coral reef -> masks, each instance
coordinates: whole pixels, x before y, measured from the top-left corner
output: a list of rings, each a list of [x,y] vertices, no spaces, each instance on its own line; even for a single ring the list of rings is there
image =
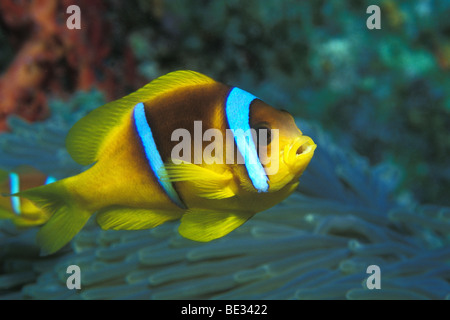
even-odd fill
[[[118,48],[111,34],[114,30],[107,16],[98,13],[106,12],[108,7],[102,0],[88,1],[77,1],[77,5],[82,7],[81,29],[67,29],[66,22],[69,16],[65,10],[73,1],[46,0],[17,2],[9,0],[0,0],[0,24],[3,28],[5,47],[7,40],[12,45],[15,56],[0,78],[0,131],[7,129],[6,119],[11,114],[16,114],[29,121],[41,120],[48,116],[48,96],[66,97],[77,90],[88,90],[95,87],[103,91],[109,99],[118,98],[126,93],[124,84],[136,86],[142,85],[143,81],[134,71],[134,57],[125,43]],[[114,60],[113,49],[123,58],[120,63]]]
[[[0,158],[0,168],[7,171],[13,171],[20,166],[28,166],[33,167],[46,174],[58,179],[79,173],[83,168],[78,164],[72,160],[65,148],[65,137],[70,127],[88,112],[101,105],[105,102],[103,94],[96,90],[88,92],[80,91],[73,95],[70,101],[52,100],[49,103],[50,116],[46,121],[29,123],[17,116],[12,116],[8,118],[8,124],[11,128],[11,132],[7,132],[0,134],[0,150],[2,155]]]
[[[372,164],[387,161],[398,164],[402,169],[402,186],[411,189],[420,201],[450,205],[446,192],[450,187],[450,176],[445,155],[450,153],[448,134],[450,114],[450,78],[448,74],[450,59],[449,23],[447,17],[450,12],[449,1],[428,1],[390,0],[380,1],[382,16],[382,30],[367,30],[366,25],[366,8],[374,3],[370,1],[342,1],[248,0],[244,5],[237,1],[210,1],[201,6],[193,6],[189,0],[165,1],[158,24],[135,30],[129,38],[139,64],[140,73],[150,79],[175,69],[190,68],[249,90],[258,96],[263,97],[271,104],[287,110],[296,116],[320,122],[327,131],[342,137],[341,143],[368,157]],[[136,7],[135,16],[140,17]]]
[[[319,147],[314,158],[301,180],[300,189],[279,205],[256,216],[226,237],[207,243],[198,243],[184,239],[177,232],[178,223],[167,223],[152,230],[134,231],[102,231],[93,221],[75,237],[70,246],[56,256],[39,257],[39,250],[34,242],[35,230],[19,231],[3,221],[0,225],[0,299],[260,299],[444,299],[450,297],[450,207],[416,205],[406,194],[397,199],[391,195],[399,180],[397,169],[388,165],[370,166],[365,159],[349,151],[345,152],[317,127],[300,120],[299,125],[305,133],[314,137]],[[381,290],[369,290],[363,286],[368,276],[366,270],[369,265],[378,265],[381,270]],[[67,266],[77,264],[81,269],[82,290],[67,290]],[[39,126],[19,124],[21,131],[33,132]],[[58,144],[45,143],[50,154],[63,147]],[[41,131],[34,134],[45,140],[49,132]],[[70,174],[72,168],[69,164],[65,173]],[[84,97],[97,95],[94,91]],[[63,113],[63,108],[54,108]]]
[[[167,0],[137,1],[133,6],[126,2],[78,1],[82,14],[82,29],[76,31],[65,29],[67,0],[23,2],[0,0],[0,69],[0,130],[10,129],[0,135],[0,169],[11,170],[20,165],[30,165],[59,179],[79,172],[84,169],[71,159],[64,147],[64,137],[71,126],[88,111],[109,100],[122,96],[158,76],[177,69],[193,69],[252,92],[274,106],[288,110],[299,120],[298,126],[318,144],[315,156],[303,176],[298,190],[282,203],[256,216],[226,237],[209,243],[197,243],[181,238],[177,232],[178,222],[168,223],[152,230],[134,231],[102,231],[92,220],[65,249],[55,255],[41,258],[35,242],[36,229],[17,230],[9,221],[0,221],[0,299],[378,299],[450,299],[450,213],[448,191],[450,186],[449,151],[450,76],[449,0],[384,0],[379,2],[382,12],[382,30],[365,29],[366,9],[373,1],[297,1],[293,0],[203,1],[197,6],[186,0]],[[77,264],[81,268],[82,290],[70,290],[66,288],[67,266]],[[381,270],[381,291],[365,288],[368,265],[378,265]]]
[[[446,192],[450,186],[450,172],[447,167],[447,155],[450,151],[448,132],[450,113],[450,79],[447,75],[450,64],[449,20],[450,4],[445,0],[428,1],[381,0],[382,30],[366,29],[366,8],[373,3],[369,0],[344,2],[337,0],[312,2],[289,0],[248,1],[244,4],[237,1],[209,1],[194,5],[188,0],[167,0],[137,1],[135,5],[117,1],[78,1],[82,15],[82,30],[69,30],[64,26],[68,16],[65,10],[72,1],[36,1],[29,3],[0,0],[0,41],[5,43],[0,54],[0,68],[7,68],[0,80],[0,130],[6,128],[5,118],[13,112],[29,120],[43,119],[48,114],[46,100],[54,94],[65,97],[79,89],[85,90],[95,86],[104,92],[109,100],[123,95],[164,73],[179,69],[192,69],[250,90],[258,96],[264,96],[271,104],[288,110],[296,116],[320,122],[327,131],[342,137],[341,143],[368,157],[371,164],[386,161],[398,164],[403,170],[401,187],[408,187],[421,202],[450,205]]]

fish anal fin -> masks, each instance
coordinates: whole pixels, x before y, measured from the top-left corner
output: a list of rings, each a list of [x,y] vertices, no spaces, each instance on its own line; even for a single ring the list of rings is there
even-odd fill
[[[121,207],[109,207],[111,208],[104,209],[99,212],[96,219],[101,228],[105,230],[113,229],[114,230],[135,230],[150,229],[162,224],[167,221],[179,219],[181,216],[181,212],[162,210],[154,210],[137,208]]]
[[[164,172],[161,173],[162,179],[166,179],[172,182],[180,182],[182,181],[191,183],[195,189],[198,196],[210,199],[222,199],[232,197],[236,194],[236,187],[234,182],[232,173],[230,171],[226,170],[220,173],[196,164],[188,163],[175,164],[173,163],[166,163],[164,167]]]
[[[204,209],[193,209],[186,212],[181,219],[181,223],[178,230],[183,237],[196,241],[203,242],[208,242],[215,239],[223,237],[240,226],[253,216],[253,213],[245,212],[227,212],[215,211]]]

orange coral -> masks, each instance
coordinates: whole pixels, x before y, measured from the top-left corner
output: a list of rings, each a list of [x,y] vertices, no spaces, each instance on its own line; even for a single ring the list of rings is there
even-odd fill
[[[134,76],[134,57],[126,47],[123,49],[124,65],[114,69],[106,65],[105,61],[111,52],[111,39],[110,35],[111,25],[106,19],[104,13],[108,9],[102,0],[59,1],[55,0],[18,1],[8,0],[0,0],[0,18],[12,43],[17,43],[21,44],[15,57],[8,68],[0,78],[0,131],[7,129],[6,120],[7,116],[14,113],[30,121],[34,121],[43,118],[48,114],[47,97],[51,94],[63,95],[78,90],[86,90],[94,86],[105,92],[110,99],[116,98],[122,94],[121,71],[126,70],[127,79]],[[78,5],[81,9],[81,29],[68,29],[65,22],[69,16],[66,12],[67,7],[73,4]]]

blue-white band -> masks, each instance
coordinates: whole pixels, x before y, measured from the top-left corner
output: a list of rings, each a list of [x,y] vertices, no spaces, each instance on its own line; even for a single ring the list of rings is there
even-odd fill
[[[10,186],[10,190],[11,194],[19,193],[20,189],[20,184],[19,175],[16,173],[10,172],[12,173],[9,173]],[[20,215],[21,213],[21,207],[20,198],[16,196],[12,196],[14,197],[11,197],[11,205],[13,210],[16,215]]]
[[[53,183],[57,181],[57,179],[51,176],[48,176],[45,181],[44,183],[45,185]]]
[[[241,89],[234,87],[229,94],[225,104],[226,111],[226,115],[229,127],[233,132],[237,147],[244,158],[246,169],[253,185],[258,192],[267,192],[269,188],[267,176],[263,167],[259,160],[256,147],[252,138],[249,121],[250,113],[250,105],[254,99],[258,99],[255,96]]]
[[[148,124],[145,113],[144,105],[142,102],[135,105],[133,116],[136,128],[145,152],[146,157],[153,172],[157,178],[158,182],[172,201],[181,208],[185,208],[185,206],[179,197],[171,182],[170,181],[161,179],[161,175],[166,175],[166,170],[159,152],[157,148],[149,125]]]

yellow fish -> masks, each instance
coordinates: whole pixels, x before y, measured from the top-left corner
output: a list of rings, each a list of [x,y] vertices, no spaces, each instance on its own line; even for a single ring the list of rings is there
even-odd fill
[[[176,71],[156,79],[130,95],[104,105],[94,110],[74,125],[66,138],[66,146],[73,159],[83,165],[94,165],[82,173],[53,183],[14,194],[29,199],[52,216],[38,233],[37,240],[46,254],[53,253],[70,241],[83,227],[95,212],[97,222],[103,229],[132,230],[153,228],[167,221],[182,219],[178,230],[182,236],[192,240],[205,242],[222,237],[241,225],[256,213],[272,207],[293,192],[297,186],[299,178],[312,158],[316,146],[310,137],[303,136],[289,113],[275,109],[244,90],[222,84],[202,74],[191,71]]]
[[[0,219],[7,219],[12,221],[16,226],[21,228],[30,227],[41,225],[48,221],[50,214],[37,207],[30,201],[24,198],[21,199],[17,197],[7,198],[2,197],[0,200]],[[0,193],[16,193],[23,189],[25,190],[31,188],[54,182],[55,178],[47,176],[32,168],[22,167],[12,172],[7,172],[0,169]]]

